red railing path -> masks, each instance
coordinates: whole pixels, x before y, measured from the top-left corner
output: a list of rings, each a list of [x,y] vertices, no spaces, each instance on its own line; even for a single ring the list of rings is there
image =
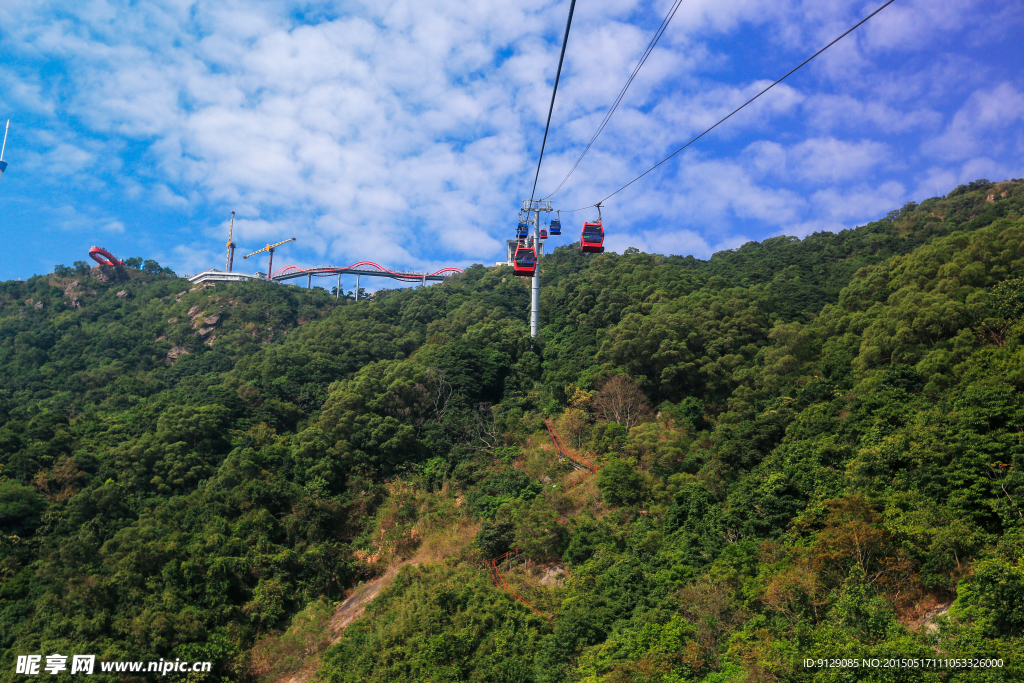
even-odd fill
[[[489,569],[491,573],[492,580],[496,587],[503,589],[514,597],[526,606],[538,616],[546,620],[553,627],[553,622],[550,618],[536,608],[520,594],[508,585],[501,573],[499,565],[504,563],[519,556],[520,552],[518,548],[506,552],[506,553],[489,561]]]
[[[545,417],[545,423],[550,437],[559,455],[568,459],[573,462],[574,466],[578,469],[583,469],[587,472],[578,479],[563,488],[563,490],[568,490],[580,484],[586,476],[597,473],[598,469],[595,464],[584,458],[566,447],[559,433],[551,420]]]
[[[545,423],[550,437],[559,455],[570,460],[577,469],[586,470],[585,474],[579,479],[564,487],[565,491],[579,484],[585,477],[596,473],[598,469],[595,464],[566,447],[557,429],[550,419],[545,418]],[[525,598],[507,584],[498,566],[519,556],[521,551],[517,548],[487,562],[493,583],[497,587],[506,591],[536,614],[553,626],[553,621],[535,607]]]

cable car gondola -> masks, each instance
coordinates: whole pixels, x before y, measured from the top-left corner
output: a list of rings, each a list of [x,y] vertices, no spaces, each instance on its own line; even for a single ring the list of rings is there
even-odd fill
[[[544,240],[548,239],[548,232],[547,228],[543,227],[541,227],[539,231],[539,239]]]
[[[550,231],[550,235],[556,236],[561,234],[560,213],[559,211],[559,217],[557,217],[551,221],[549,227]]]
[[[603,241],[605,236],[600,210],[600,206],[598,204],[599,216],[596,222],[584,222],[581,234],[581,251],[585,253],[604,253]]]
[[[537,259],[537,255],[535,247],[530,246],[520,243],[517,247],[514,256],[513,267],[515,276],[528,277],[533,277],[536,271]]]

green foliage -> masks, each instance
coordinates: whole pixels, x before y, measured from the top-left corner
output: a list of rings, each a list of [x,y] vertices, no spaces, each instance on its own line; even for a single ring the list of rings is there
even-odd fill
[[[1020,680],[1024,673],[1024,542],[1024,329],[1021,325],[1024,248],[1024,183],[977,181],[854,230],[750,243],[704,260],[629,251],[592,257],[565,247],[544,258],[542,335],[532,340],[526,324],[529,289],[504,269],[475,266],[440,286],[382,292],[361,301],[257,281],[195,289],[152,260],[128,259],[127,268],[58,265],[52,275],[0,284],[0,661],[11,672],[13,654],[96,651],[108,659],[210,659],[216,681],[288,675],[325,642],[312,636],[347,590],[392,559],[412,558],[423,535],[454,521],[480,523],[474,547],[453,549],[445,563],[407,567],[324,656],[323,680],[601,681],[882,680]],[[929,657],[938,650],[948,657],[1004,657],[1004,669],[888,672],[805,670],[802,657]],[[570,492],[547,442],[543,418],[554,418],[570,444],[603,469]],[[544,613],[544,619],[494,585],[479,563],[518,546],[525,561],[509,579]],[[609,422],[608,382],[629,376],[641,418]]]
[[[46,508],[46,502],[33,488],[19,485],[12,481],[0,481],[0,533],[19,535],[23,536],[32,534],[37,528],[42,514]]]
[[[630,461],[612,457],[601,471],[598,477],[598,487],[601,491],[603,498],[610,504],[615,506],[636,504],[641,500],[644,494],[643,481],[635,467]]]
[[[1024,569],[1019,560],[1015,563],[1010,563],[1000,558],[991,558],[978,563],[975,573],[969,580],[969,587],[960,599],[964,607],[976,607],[975,616],[990,624],[995,633],[1002,635],[1019,635],[1024,627]]]
[[[363,683],[435,680],[526,683],[533,680],[530,658],[547,625],[506,594],[494,591],[485,573],[468,567],[455,570],[448,567],[420,568],[404,567],[391,586],[372,603],[366,617],[347,628],[340,642],[326,654],[321,677],[332,683],[358,682]],[[418,609],[395,614],[394,610],[414,603]]]
[[[504,554],[513,548],[516,540],[515,525],[511,522],[503,522],[495,523],[485,519],[476,537],[476,541],[484,557],[489,560]]]

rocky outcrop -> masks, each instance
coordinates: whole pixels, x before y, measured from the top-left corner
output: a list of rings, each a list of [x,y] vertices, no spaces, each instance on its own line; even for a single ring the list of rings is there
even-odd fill
[[[221,314],[214,314],[204,318],[195,320],[193,324],[198,328],[196,334],[200,337],[206,337],[215,330],[217,325],[221,319]],[[205,342],[212,346],[213,336]]]
[[[169,350],[165,359],[165,362],[173,365],[181,356],[190,354],[188,350],[180,346],[174,346]]]
[[[90,277],[100,280],[102,282],[110,282],[112,278],[108,272],[108,269],[105,269],[98,265],[92,267],[90,271]]]
[[[126,299],[129,297],[129,293],[125,290],[123,290],[116,293],[116,296],[121,299]]]

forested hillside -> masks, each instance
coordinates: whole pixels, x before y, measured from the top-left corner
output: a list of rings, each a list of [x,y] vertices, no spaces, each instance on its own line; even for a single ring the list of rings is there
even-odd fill
[[[18,654],[91,653],[108,660],[211,660],[211,674],[168,674],[166,680],[275,681],[312,666],[324,681],[676,682],[805,681],[1019,681],[1024,675],[1024,181],[977,181],[854,230],[766,240],[702,260],[640,253],[586,255],[566,246],[543,258],[541,335],[528,337],[529,285],[506,268],[475,267],[438,286],[382,292],[362,301],[256,281],[196,288],[158,267],[101,270],[58,266],[52,274],[0,287],[0,680],[26,680],[13,673]],[[941,666],[892,669],[804,667],[804,658],[1001,659],[1002,668]],[[341,631],[328,623],[337,603],[390,568],[389,583],[361,616]],[[545,418],[600,471],[585,477],[551,449]],[[520,550],[504,577],[531,607],[495,585],[484,560]]]

